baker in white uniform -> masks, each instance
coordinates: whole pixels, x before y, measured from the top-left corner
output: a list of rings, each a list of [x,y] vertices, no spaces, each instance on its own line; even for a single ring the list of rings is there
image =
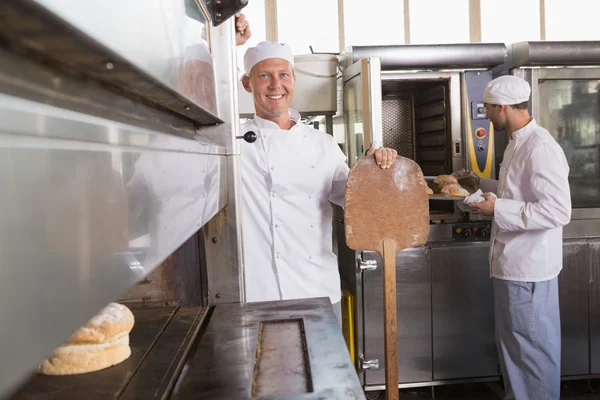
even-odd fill
[[[529,114],[527,106],[531,91],[529,84],[516,76],[503,76],[490,82],[485,89],[483,98],[487,111],[487,116],[496,130],[505,130],[510,140],[503,157],[496,189],[497,198],[489,192],[484,195],[486,201],[469,204],[483,213],[494,216],[491,235],[490,268],[493,280],[497,345],[507,399],[528,400],[558,400],[560,396],[561,341],[558,284],[558,276],[562,268],[562,227],[571,220],[571,203],[568,179],[569,169],[563,150],[547,130],[539,126]]]
[[[245,75],[243,79],[244,88],[253,95],[256,118],[242,126],[241,134],[252,130],[258,137],[255,143],[242,142],[241,147],[243,237],[246,301],[250,302],[319,297],[329,297],[339,320],[341,292],[336,256],[332,251],[332,203],[343,206],[348,172],[345,156],[332,136],[301,123],[299,113],[289,107],[294,92],[295,80],[293,53],[288,45],[272,42],[262,42],[248,49],[244,57]],[[374,155],[381,168],[389,168],[396,158],[396,150],[371,148],[368,154]]]

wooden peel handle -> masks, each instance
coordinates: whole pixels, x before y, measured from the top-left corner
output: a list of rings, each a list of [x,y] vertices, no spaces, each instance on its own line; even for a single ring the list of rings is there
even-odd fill
[[[398,385],[398,356],[397,333],[397,316],[396,293],[396,265],[395,261],[397,250],[397,246],[395,241],[391,239],[384,239],[383,244],[383,251],[384,277],[383,281],[384,293],[384,319],[385,323],[384,327],[385,345],[385,366],[386,400],[397,400],[399,396]]]

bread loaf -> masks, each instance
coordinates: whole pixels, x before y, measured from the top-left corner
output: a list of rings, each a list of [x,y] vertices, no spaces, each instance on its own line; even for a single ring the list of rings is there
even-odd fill
[[[446,185],[449,184],[458,184],[457,180],[454,176],[450,175],[440,175],[435,178],[433,182],[439,186],[441,187]]]
[[[448,184],[443,186],[440,190],[441,195],[445,195],[457,197],[465,197],[469,196],[470,193],[459,185],[457,184]]]
[[[111,303],[82,327],[72,334],[66,344],[55,349],[52,355],[43,361],[38,368],[38,372],[48,375],[67,375],[87,373],[100,370],[117,364],[128,358],[131,353],[129,342],[129,334],[134,324],[134,316],[127,307],[117,303]]]

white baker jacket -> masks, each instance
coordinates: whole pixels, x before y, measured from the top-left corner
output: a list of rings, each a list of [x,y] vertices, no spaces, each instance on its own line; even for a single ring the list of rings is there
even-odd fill
[[[255,143],[241,142],[242,210],[243,249],[246,298],[247,302],[317,297],[329,297],[332,303],[339,302],[341,297],[340,280],[336,257],[332,250],[332,203],[343,206],[348,172],[345,156],[332,136],[300,123],[298,111],[290,110],[290,118],[299,122],[288,131],[280,129],[275,123],[258,117],[242,126],[242,134],[253,130],[258,136]]]
[[[556,277],[562,269],[562,227],[570,221],[571,213],[570,189],[568,181],[569,167],[563,150],[547,130],[537,125],[533,118],[530,123],[514,133],[505,151],[500,170],[491,236],[490,262],[491,276],[498,279],[531,282],[544,281]]]

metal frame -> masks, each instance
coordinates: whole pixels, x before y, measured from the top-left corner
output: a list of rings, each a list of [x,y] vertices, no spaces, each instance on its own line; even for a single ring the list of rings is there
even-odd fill
[[[510,72],[514,75],[522,78],[529,82],[532,90],[529,109],[533,118],[539,119],[539,80],[544,79],[555,80],[600,79],[600,67],[591,66],[581,67],[566,66],[561,68],[538,67],[527,67],[515,68]],[[600,227],[595,228],[596,225],[600,225],[600,220],[593,226],[587,223],[576,222],[571,224],[565,228],[567,235],[574,235],[575,237],[594,235],[597,231],[600,235]],[[600,208],[580,208],[573,210],[572,220],[596,220],[600,219]]]
[[[490,377],[488,378],[460,379],[450,380],[444,380],[401,384],[397,385],[399,389],[415,388],[422,387],[430,387],[446,385],[450,384],[471,383],[477,383],[492,382],[499,381],[501,377]],[[365,386],[364,389],[366,391],[374,391],[385,390],[385,385],[372,385],[370,386]]]
[[[360,78],[362,87],[362,105],[364,145],[369,147],[374,143],[383,143],[383,138],[382,129],[383,124],[382,117],[382,103],[381,80],[382,75],[381,68],[381,60],[377,57],[370,57],[357,62],[345,70],[343,74],[343,80],[344,84],[349,81],[356,78]],[[349,145],[345,147],[348,149]]]
[[[443,69],[488,68],[496,66],[506,61],[507,55],[506,45],[502,43],[470,43],[466,44],[420,45],[391,45],[369,46],[349,46],[340,56],[340,66],[345,69],[362,59],[373,57],[380,57],[382,70],[388,71],[409,70],[436,70]]]
[[[238,97],[238,90],[236,70],[235,21],[230,19],[217,28],[213,28],[212,34],[214,50],[213,55],[219,66],[215,71],[217,82],[221,89],[218,94],[218,104],[219,114],[226,124],[208,128],[201,128],[199,132],[211,138],[220,139],[227,150],[226,164],[227,168],[227,207],[205,226],[203,230],[209,283],[209,303],[213,304],[244,301],[244,274],[242,244],[242,228],[240,152],[240,145],[237,138],[239,134]]]
[[[32,340],[23,342],[27,346],[4,346],[2,355],[13,360],[10,369],[0,372],[0,394],[14,385],[40,360],[101,308],[148,275],[213,217],[204,229],[209,287],[209,303],[243,301],[243,271],[242,260],[238,126],[235,37],[233,18],[211,31],[218,98],[219,118],[194,105],[31,1],[3,2],[0,10],[24,16],[33,39],[64,46],[64,42],[30,30],[37,17],[41,26],[51,26],[51,31],[72,39],[79,57],[65,58],[51,46],[37,46],[21,34],[15,19],[3,18],[11,24],[1,26],[0,69],[0,163],[4,166],[0,184],[7,189],[6,206],[0,218],[9,218],[0,231],[9,280],[3,285],[7,308],[2,308],[3,334],[15,338],[17,331],[30,333]],[[135,261],[138,247],[130,249],[129,241],[137,236],[127,234],[116,244],[114,231],[123,232],[136,207],[148,203],[156,205],[147,212],[151,219],[168,209],[180,211],[183,218],[146,229],[155,232],[142,263]],[[143,155],[151,157],[149,164],[163,170],[147,170],[144,178],[162,190],[124,190],[131,177],[123,172],[124,161]],[[207,180],[201,169],[184,170],[174,157],[209,163],[213,175]],[[183,186],[197,195],[197,204],[182,206],[181,197],[171,196]],[[14,306],[17,295],[40,306],[25,314]],[[93,190],[110,193],[113,188],[116,195],[97,209],[91,199],[103,200]],[[161,178],[160,172],[177,176],[182,182]],[[106,204],[113,204],[118,212],[108,212]],[[202,194],[206,195],[208,206],[203,210]],[[172,262],[166,262],[165,269],[178,267]],[[40,327],[50,317],[55,323]],[[44,280],[44,291],[35,285]],[[159,237],[158,230],[170,233]],[[99,224],[108,228],[93,229]],[[81,240],[66,240],[72,236]]]
[[[31,58],[35,58],[54,67],[75,73],[107,86],[118,93],[123,93],[154,106],[158,106],[196,121],[201,124],[217,124],[222,122],[219,117],[201,107],[188,99],[182,94],[170,88],[120,55],[81,32],[64,20],[34,1],[0,2],[0,14],[4,17],[0,26],[0,38],[9,43],[12,48],[30,54]],[[68,40],[68,46],[64,45]],[[219,70],[218,65],[215,70]]]
[[[464,148],[464,133],[462,125],[463,112],[461,84],[461,79],[460,72],[456,71],[434,71],[430,72],[394,71],[382,71],[381,76],[381,81],[424,81],[447,80],[449,87],[450,114],[451,122],[451,139],[454,144],[460,143],[460,153],[456,153],[454,145],[452,151],[452,166],[454,171],[464,168],[466,164],[466,156]]]

